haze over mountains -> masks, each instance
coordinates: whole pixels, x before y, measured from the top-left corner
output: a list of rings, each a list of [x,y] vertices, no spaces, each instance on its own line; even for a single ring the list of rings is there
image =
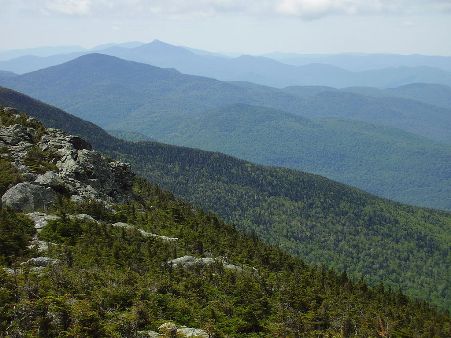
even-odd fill
[[[210,77],[225,81],[247,81],[270,86],[281,87],[296,85],[320,85],[340,88],[354,86],[393,87],[415,82],[436,83],[440,84],[451,85],[451,70],[449,66],[451,58],[403,56],[399,55],[386,57],[386,67],[371,66],[371,61],[366,69],[357,71],[345,67],[341,68],[337,66],[326,57],[312,58],[311,62],[296,66],[280,62],[269,57],[244,55],[232,58],[212,53],[172,45],[156,40],[147,44],[132,43],[98,47],[91,50],[47,56],[39,56],[27,55],[6,61],[0,61],[0,69],[17,73],[24,73],[63,63],[93,51],[164,68],[174,68],[183,73]],[[361,63],[366,64],[367,56],[344,55],[336,57],[340,59],[345,59],[348,64],[355,64],[355,58],[361,58]],[[384,56],[374,56],[384,61]],[[330,56],[333,61],[336,56]]]
[[[447,106],[449,88],[443,86],[443,91],[436,91],[437,85],[433,85],[430,90],[419,89],[422,93],[418,100],[431,102],[441,96],[443,108],[415,100],[415,90],[395,89],[374,91],[388,94],[371,96],[354,93],[357,89],[338,90],[320,87],[291,87],[282,90],[248,83],[223,82],[207,78],[182,74],[176,71],[124,60],[100,54],[90,54],[57,66],[11,78],[0,80],[2,84],[63,108],[108,129],[136,132],[168,143],[199,147],[209,150],[220,151],[264,164],[283,166],[310,171],[353,185],[382,196],[413,204],[451,210],[451,164],[451,110]],[[418,84],[409,87],[428,89],[430,85]]]
[[[382,54],[372,54],[354,53],[338,54],[334,55],[308,54],[305,55],[292,53],[271,53],[264,55],[270,58],[280,61],[280,62],[299,66],[314,63],[320,63],[327,64],[353,71],[361,71],[379,69],[394,67],[417,67],[428,66],[438,68],[445,70],[451,71],[451,57],[447,56],[438,56],[414,54],[410,55]]]
[[[257,338],[451,338],[451,43],[451,0],[4,0],[0,0],[0,179],[0,337]]]

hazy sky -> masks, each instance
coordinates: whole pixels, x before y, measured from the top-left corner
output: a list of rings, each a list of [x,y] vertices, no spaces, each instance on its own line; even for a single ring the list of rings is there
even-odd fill
[[[366,52],[414,53],[451,55],[451,0],[0,0],[0,49],[23,48],[50,45],[80,45],[88,47],[107,42],[142,41],[147,42],[156,38],[171,43],[221,52],[262,53],[276,51],[312,53]]]

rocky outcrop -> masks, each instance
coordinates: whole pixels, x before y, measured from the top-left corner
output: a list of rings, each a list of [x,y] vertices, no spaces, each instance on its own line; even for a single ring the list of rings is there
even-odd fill
[[[218,263],[223,265],[224,269],[232,270],[237,271],[242,271],[243,269],[239,266],[232,264],[228,263],[224,258],[213,258],[209,257],[203,258],[195,258],[197,257],[187,255],[185,256],[170,260],[166,263],[174,267],[178,267],[189,268],[195,266],[206,266]]]
[[[35,133],[34,129],[23,126],[19,124],[15,124],[7,126],[0,128],[0,146],[8,147],[9,146],[16,146],[21,145],[31,144],[33,140],[33,136]]]
[[[5,272],[11,275],[18,275],[22,274],[26,271],[41,274],[44,272],[47,267],[53,266],[59,264],[60,260],[47,257],[36,257],[30,259],[25,262],[21,263],[21,267],[16,269],[6,268],[2,268]]]
[[[24,182],[16,185],[7,190],[2,197],[2,205],[16,211],[28,212],[40,209],[45,209],[54,202],[57,200],[57,193],[49,187],[39,185],[28,182]]]
[[[31,212],[33,213],[28,213],[27,216],[34,222],[35,228],[39,231],[45,226],[46,226],[49,221],[58,220],[60,219],[60,217],[55,215],[48,215],[44,213],[40,212]]]
[[[181,337],[189,337],[204,338],[208,338],[210,337],[206,331],[205,330],[187,327],[179,327],[177,330],[177,335]]]
[[[161,334],[153,337],[186,337],[207,338],[211,337],[205,330],[183,326],[178,326],[172,322],[166,322],[161,325],[158,329]],[[151,332],[155,335],[155,331],[148,331]]]
[[[133,229],[138,231],[142,236],[147,237],[152,237],[165,241],[170,242],[179,240],[177,239],[179,238],[163,236],[147,232],[134,226],[127,223],[119,222],[118,222],[111,225],[114,227],[116,227],[128,229]]]
[[[56,244],[40,240],[36,237],[32,239],[31,244],[27,247],[30,249],[35,249],[38,253],[42,253],[47,251],[49,250],[49,246],[52,245],[56,246]]]
[[[3,118],[0,118],[0,142],[1,156],[9,159],[21,174],[23,182],[11,187],[2,197],[2,204],[15,210],[27,212],[44,209],[56,200],[58,194],[70,197],[74,201],[95,200],[108,204],[126,202],[131,196],[131,191],[134,175],[127,164],[109,159],[93,150],[89,143],[77,136],[69,135],[57,129],[45,128],[32,118],[25,119],[10,108],[0,108]],[[42,172],[42,168],[50,170]]]
[[[25,262],[20,265],[26,266],[39,267],[46,267],[54,265],[59,263],[59,261],[60,260],[47,257],[34,257],[36,258],[32,258]]]

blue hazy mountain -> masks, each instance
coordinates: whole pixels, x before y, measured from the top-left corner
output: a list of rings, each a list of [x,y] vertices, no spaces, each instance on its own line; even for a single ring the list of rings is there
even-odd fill
[[[106,128],[127,116],[135,116],[136,120],[145,119],[148,112],[157,112],[167,114],[192,114],[201,113],[209,109],[238,103],[268,107],[311,118],[319,118],[326,117],[352,119],[394,127],[442,142],[451,143],[451,117],[450,110],[410,99],[395,97],[373,97],[321,87],[290,87],[282,90],[248,83],[236,82],[224,82],[204,77],[182,74],[175,70],[159,68],[100,54],[90,54],[63,64],[13,78],[1,80],[3,84],[72,111]]]
[[[26,48],[22,49],[0,50],[0,61],[3,61],[24,56],[34,56],[45,57],[60,54],[67,54],[76,52],[80,52],[86,50],[80,46],[43,46],[45,47]]]
[[[186,47],[176,46],[156,40],[150,43],[131,48],[118,45],[103,49],[95,49],[98,52],[130,60],[165,68],[173,68],[187,74],[204,76],[226,81],[247,81],[270,86],[279,87],[298,85],[316,85],[338,87],[362,86],[383,87],[393,87],[415,82],[434,83],[451,85],[451,72],[428,66],[414,67],[404,66],[354,72],[329,64],[317,62],[300,66],[288,65],[266,57],[245,55],[233,58],[223,56],[207,52],[193,51]],[[83,52],[77,53],[63,54],[46,57],[28,56],[23,56],[19,58],[0,62],[0,69],[20,73],[29,72],[65,62],[80,56]]]
[[[332,65],[352,71],[361,71],[397,67],[422,67],[422,66],[438,68],[449,71],[451,71],[451,56],[438,56],[414,54],[409,55],[389,54],[368,54],[356,53],[334,54],[330,55],[326,54],[307,54],[285,53],[270,53],[263,55],[285,63],[299,66],[314,63],[323,63]]]

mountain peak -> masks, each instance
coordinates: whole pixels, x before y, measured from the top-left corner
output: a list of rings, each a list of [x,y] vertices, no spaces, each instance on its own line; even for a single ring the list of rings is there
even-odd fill
[[[133,50],[137,51],[141,51],[150,52],[154,54],[159,53],[164,54],[162,55],[167,56],[167,53],[175,53],[185,55],[190,55],[194,54],[186,48],[184,47],[171,44],[165,42],[157,39],[156,39],[151,42],[138,47]]]

